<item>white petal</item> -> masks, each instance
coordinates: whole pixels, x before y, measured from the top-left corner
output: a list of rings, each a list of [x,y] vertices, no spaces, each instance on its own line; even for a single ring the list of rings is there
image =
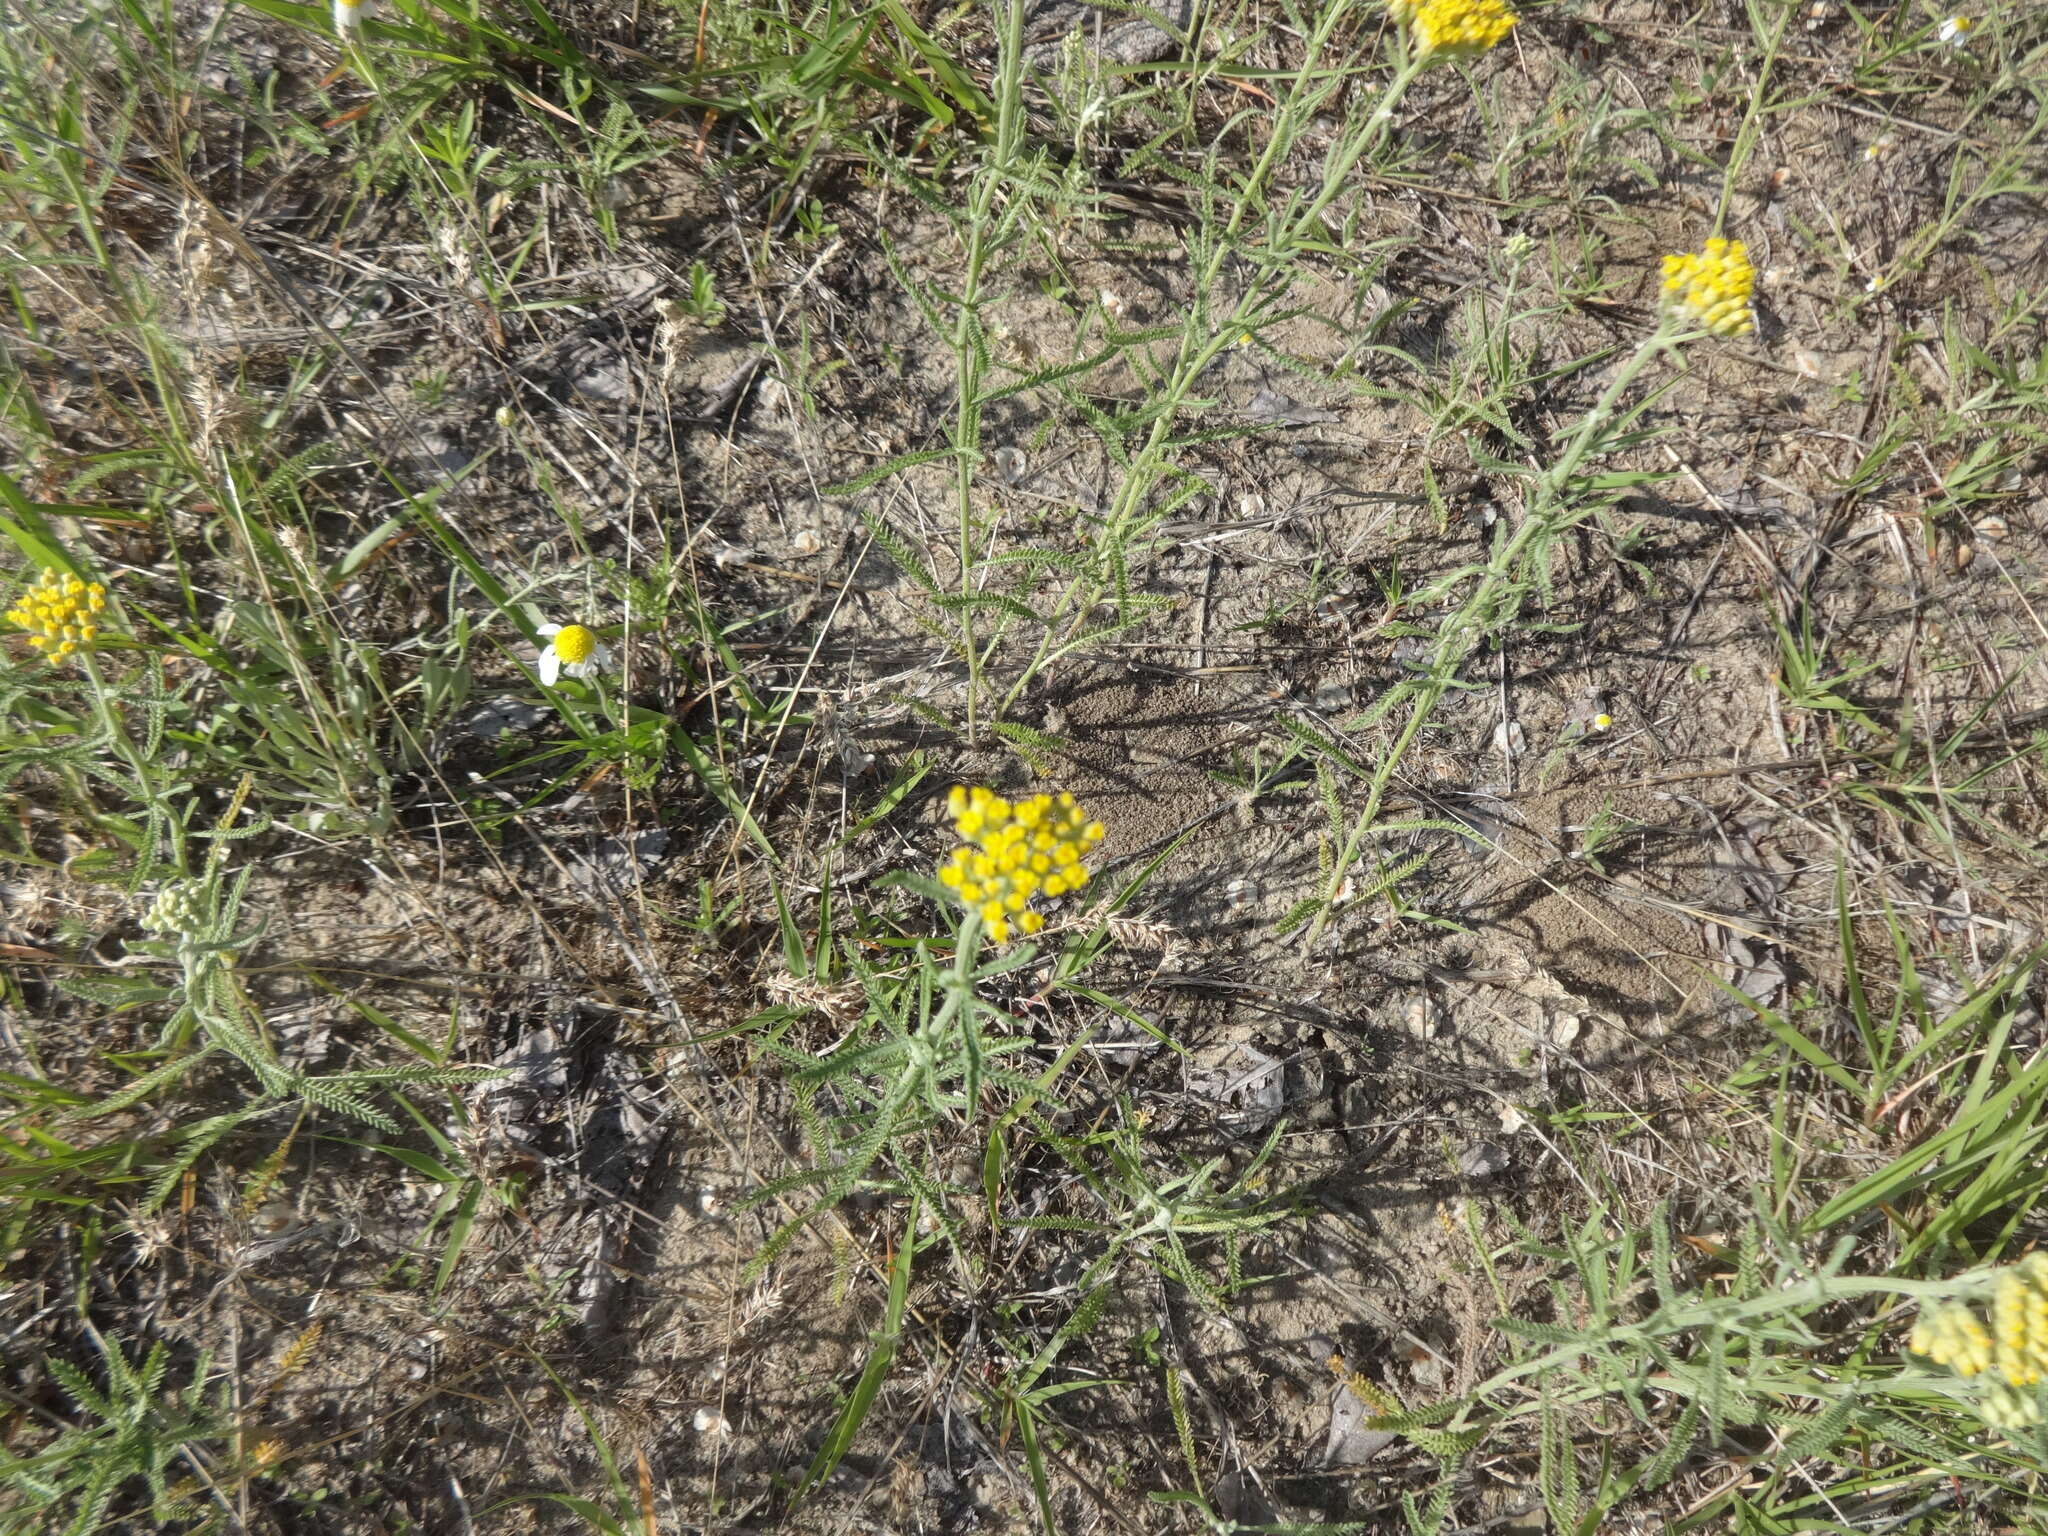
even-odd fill
[[[558,634],[563,626],[557,624],[549,623],[537,626],[536,633],[543,638],[550,638]]]
[[[612,653],[609,647],[600,643],[596,648],[590,664],[598,668],[609,668],[612,664]]]
[[[556,685],[562,666],[561,659],[551,644],[541,652],[538,664],[538,673],[543,684],[549,686]]]

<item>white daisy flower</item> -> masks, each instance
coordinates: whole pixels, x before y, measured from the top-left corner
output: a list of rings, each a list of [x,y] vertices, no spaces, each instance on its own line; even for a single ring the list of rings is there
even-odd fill
[[[336,34],[345,40],[359,30],[365,0],[333,0],[333,20]]]
[[[611,665],[611,653],[591,629],[579,624],[561,625],[548,624],[539,627],[537,633],[549,641],[538,658],[538,673],[543,684],[553,686],[563,673],[580,679]]]
[[[1960,46],[1964,43],[1976,24],[1972,18],[1958,14],[1945,18],[1940,24],[1938,31],[1938,40],[1944,44]]]

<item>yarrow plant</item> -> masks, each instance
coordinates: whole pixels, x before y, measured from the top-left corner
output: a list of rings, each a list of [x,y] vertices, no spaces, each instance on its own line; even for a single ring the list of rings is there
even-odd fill
[[[54,659],[91,647],[95,643],[106,604],[105,586],[45,568],[38,580],[27,588],[6,615],[11,623],[28,631],[28,645]]]
[[[1747,334],[1754,328],[1750,302],[1756,276],[1742,241],[1716,237],[1708,240],[1701,254],[1668,254],[1663,261],[1663,287],[1668,308],[1715,334],[1730,338]]]
[[[1314,943],[1339,909],[1340,895],[1393,782],[1395,768],[1418,736],[1466,655],[1484,636],[1501,632],[1517,613],[1531,588],[1541,583],[1545,565],[1558,537],[1602,504],[1602,496],[1582,473],[1588,464],[1630,441],[1650,402],[1626,399],[1643,372],[1704,330],[1727,338],[1746,334],[1754,327],[1749,302],[1756,277],[1742,241],[1713,237],[1699,254],[1671,254],[1663,259],[1664,304],[1660,322],[1614,370],[1600,394],[1527,489],[1524,516],[1515,531],[1496,545],[1486,563],[1457,574],[1476,578],[1453,622],[1440,628],[1437,651],[1428,676],[1417,681],[1408,717],[1324,879],[1323,891],[1290,911],[1287,923],[1311,920],[1306,936]],[[1434,1],[1393,0],[1396,5],[1411,4],[1417,19]],[[1420,65],[1413,58],[1394,84],[1411,79]]]
[[[1044,916],[1030,905],[1037,897],[1054,898],[1084,886],[1090,876],[1084,860],[1105,833],[1101,823],[1088,821],[1071,793],[1037,796],[1014,804],[984,788],[953,787],[947,805],[962,845],[938,869],[938,881],[981,920],[996,943],[1008,942],[1014,931],[1033,935],[1043,928]]]
[[[2044,1422],[2041,1385],[2048,1376],[2048,1253],[2035,1252],[2000,1272],[1992,1286],[1989,1329],[1969,1305],[1953,1301],[1924,1310],[1907,1343],[1910,1351],[1950,1368],[1965,1379],[1987,1377],[1990,1385],[1978,1398],[1977,1411],[1987,1425],[2001,1431],[2038,1427]]]
[[[553,686],[562,675],[583,678],[611,665],[611,653],[591,629],[580,624],[560,625],[548,624],[540,627],[537,633],[548,641],[538,660],[538,673],[543,684]]]

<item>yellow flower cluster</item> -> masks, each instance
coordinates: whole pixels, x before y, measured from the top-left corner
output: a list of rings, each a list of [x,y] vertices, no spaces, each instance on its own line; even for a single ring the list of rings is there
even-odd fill
[[[1754,328],[1750,305],[1755,276],[1743,243],[1717,237],[1708,240],[1702,254],[1668,255],[1663,259],[1663,286],[1668,301],[1710,332],[1727,337],[1743,336]]]
[[[1397,22],[1408,24],[1417,58],[1473,56],[1489,51],[1507,38],[1520,19],[1503,0],[1388,0],[1388,7]]]
[[[65,656],[94,643],[99,629],[99,617],[106,608],[105,586],[97,582],[89,582],[45,568],[37,582],[29,586],[6,615],[11,623],[28,631],[28,644],[54,658]]]
[[[1968,1378],[1988,1374],[1993,1384],[1978,1405],[1981,1416],[1990,1426],[2003,1430],[2040,1424],[2043,1410],[2037,1389],[2048,1377],[2048,1253],[2035,1252],[1998,1274],[1991,1298],[1991,1326],[1987,1329],[1970,1307],[1954,1302],[1926,1311],[1908,1339],[1908,1348]]]
[[[1088,822],[1071,794],[1038,795],[1014,805],[986,789],[955,786],[949,794],[948,809],[962,843],[938,870],[938,880],[983,920],[996,943],[1008,942],[1014,929],[1028,935],[1042,930],[1044,918],[1028,904],[1036,897],[1053,898],[1082,887],[1090,876],[1083,860],[1105,833],[1101,823]]]
[[[1973,1377],[1989,1370],[1994,1356],[1991,1335],[1974,1313],[1965,1305],[1949,1304],[1924,1312],[1908,1339],[1909,1350],[1955,1370],[1960,1376]]]
[[[2048,1374],[2048,1253],[2035,1252],[1999,1275],[1992,1299],[1992,1334],[1998,1350],[1996,1368],[2008,1384],[2024,1387],[2038,1386]]]

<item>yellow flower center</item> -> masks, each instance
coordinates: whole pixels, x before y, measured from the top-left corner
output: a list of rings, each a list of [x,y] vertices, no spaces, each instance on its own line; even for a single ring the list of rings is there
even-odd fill
[[[597,648],[597,637],[588,627],[572,624],[563,627],[553,636],[552,645],[558,657],[567,665],[579,665],[589,660]]]

